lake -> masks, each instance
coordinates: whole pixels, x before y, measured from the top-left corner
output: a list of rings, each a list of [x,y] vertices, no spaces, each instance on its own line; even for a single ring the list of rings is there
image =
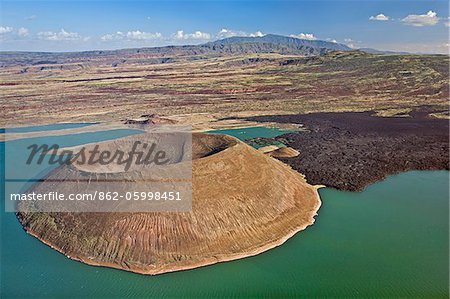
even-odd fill
[[[42,131],[59,130],[68,129],[81,128],[95,124],[99,124],[94,122],[93,122],[91,123],[63,123],[53,124],[34,126],[15,127],[11,128],[0,128],[0,133],[22,133],[37,132]]]
[[[319,189],[323,203],[314,225],[299,233],[282,245],[257,256],[196,269],[154,276],[146,276],[113,269],[90,266],[69,259],[25,233],[13,213],[4,213],[4,190],[2,189],[1,235],[1,297],[35,297],[55,298],[64,296],[119,297],[129,298],[146,297],[271,297],[279,296],[338,297],[397,297],[448,298],[449,232],[449,171],[413,171],[389,177],[384,181],[373,184],[361,193],[339,191],[327,188]],[[70,137],[71,145],[120,137],[130,132],[97,132],[80,134]],[[0,166],[4,168],[4,143],[0,143],[1,156]],[[65,143],[68,139],[62,136],[52,136],[52,141]],[[262,128],[262,135],[243,138],[266,137]]]

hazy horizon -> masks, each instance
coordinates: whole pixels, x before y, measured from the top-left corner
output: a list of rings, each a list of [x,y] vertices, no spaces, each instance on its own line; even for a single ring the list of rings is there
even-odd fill
[[[313,40],[323,40],[341,43],[353,48],[371,48],[379,50],[418,53],[448,53],[448,31],[449,27],[448,2],[441,0],[408,2],[387,0],[369,1],[277,1],[189,1],[106,1],[2,1],[1,6],[0,31],[0,51],[73,52],[95,50],[108,50],[176,45],[195,45],[233,36],[261,36],[267,34],[275,34]]]
[[[175,47],[190,46],[196,46],[204,44],[211,42],[222,40],[227,38],[219,38],[208,42],[193,44],[195,43],[179,44],[171,44],[156,46],[129,47],[123,47],[107,49],[95,48],[95,49],[75,51],[68,50],[64,51],[65,50],[59,51],[35,51],[29,50],[31,51],[23,50],[4,50],[0,49],[0,53],[20,52],[33,53],[74,53],[96,51],[116,51],[132,49],[153,48]],[[442,55],[450,55],[450,53],[438,53],[414,52],[400,51],[389,49],[372,48],[366,47],[359,48],[353,48],[354,50],[367,49],[377,50],[379,51],[405,53],[423,55],[441,54]],[[276,35],[278,34],[267,33],[262,36],[269,35]],[[316,41],[319,41],[332,42],[330,41],[316,39]],[[247,37],[245,36],[240,36],[236,35],[235,37]],[[290,36],[293,38],[302,39],[300,38]],[[283,36],[282,34],[277,36]],[[344,43],[338,43],[341,44],[346,44]]]

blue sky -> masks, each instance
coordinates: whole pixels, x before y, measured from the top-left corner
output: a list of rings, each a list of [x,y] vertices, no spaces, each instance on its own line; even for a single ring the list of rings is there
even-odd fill
[[[2,1],[0,20],[0,50],[51,51],[69,51],[186,44],[198,44],[234,35],[257,36],[269,33],[297,36],[301,38],[337,41],[357,48],[366,47],[388,50],[434,53],[448,53],[448,1],[374,0],[359,0],[343,1],[339,0],[281,1],[134,1]]]

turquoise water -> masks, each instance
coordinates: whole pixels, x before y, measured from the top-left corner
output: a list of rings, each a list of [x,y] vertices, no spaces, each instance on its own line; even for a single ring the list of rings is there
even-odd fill
[[[282,135],[287,133],[294,132],[293,130],[288,130],[276,128],[259,126],[260,127],[250,127],[233,129],[215,130],[211,130],[207,133],[217,133],[230,135],[235,137],[241,140],[243,140],[260,137],[272,138],[278,136]]]
[[[219,134],[224,134],[236,137],[237,138],[248,143],[250,145],[257,149],[269,145],[274,145],[280,147],[285,147],[285,144],[278,140],[253,140],[259,137],[269,138],[273,138],[287,133],[296,132],[293,130],[289,130],[271,127],[258,126],[256,127],[250,127],[231,129],[217,130],[213,130],[207,131],[208,133]]]
[[[2,143],[1,153],[2,167],[7,167],[8,175],[8,179],[16,179],[20,182],[9,182],[6,191],[10,193],[25,192],[34,182],[21,182],[27,180],[34,181],[41,178],[57,166],[56,164],[51,166],[45,162],[39,165],[38,163],[27,164],[29,151],[27,147],[32,144],[42,145],[44,143],[50,146],[56,144],[61,148],[66,147],[70,147],[88,143],[93,141],[99,142],[123,137],[141,133],[141,131],[132,129],[117,129],[111,130],[106,133],[102,131],[55,136],[40,137],[34,138],[26,138],[9,141],[6,144]],[[15,210],[13,206],[9,205],[7,209],[9,211]],[[7,166],[3,161],[5,158],[5,153],[8,158]],[[2,182],[5,174],[4,169],[2,172]],[[51,156],[47,156],[44,161],[48,160]],[[4,190],[0,193],[4,196]],[[6,187],[2,183],[2,188]],[[2,207],[4,206],[2,199]],[[2,211],[6,209],[2,208]]]
[[[1,297],[33,298],[86,297],[123,297],[127,298],[146,297],[260,297],[293,296],[322,297],[395,297],[448,298],[449,192],[449,171],[414,171],[390,177],[386,180],[372,185],[360,193],[344,192],[331,189],[320,189],[323,203],[315,224],[292,238],[279,247],[257,256],[187,271],[171,273],[152,277],[106,268],[89,266],[69,259],[24,232],[13,213],[1,212]],[[119,137],[127,132],[104,133],[96,132],[75,136],[78,143]],[[61,136],[54,136],[55,141],[68,139]],[[1,154],[0,166],[4,167],[4,158]],[[2,153],[4,144],[0,142]]]
[[[64,123],[54,124],[35,126],[20,127],[10,128],[0,128],[0,133],[19,133],[36,132],[41,131],[60,130],[67,129],[80,128],[88,126],[95,124],[98,124],[93,122],[94,123]]]

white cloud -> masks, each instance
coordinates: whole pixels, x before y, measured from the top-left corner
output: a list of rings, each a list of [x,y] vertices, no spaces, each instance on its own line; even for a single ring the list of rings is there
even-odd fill
[[[17,32],[18,35],[24,37],[29,35],[29,30],[26,28],[22,27],[18,29]]]
[[[328,38],[326,40],[333,43],[337,43],[337,40],[336,39]]]
[[[0,26],[0,39],[3,40],[18,40],[29,35],[29,32],[27,28],[22,27],[17,29],[13,27],[7,26]]]
[[[375,16],[371,16],[369,19],[369,20],[380,21],[387,21],[391,18],[390,17],[385,15],[381,13]]]
[[[169,37],[166,37],[162,34],[158,32],[146,32],[138,30],[123,32],[119,31],[115,33],[103,35],[100,39],[103,41],[134,41],[157,40],[164,41],[189,40],[194,40],[205,41],[211,39],[211,34],[199,31],[196,31],[192,33],[186,33],[182,30],[177,31],[177,32]]]
[[[217,38],[221,39],[222,38],[227,38],[235,36],[246,37],[261,37],[265,35],[265,34],[260,31],[257,31],[253,33],[249,33],[244,31],[234,30],[227,29],[223,28],[224,29],[221,29],[217,35]]]
[[[346,38],[345,37],[344,42],[346,42],[347,46],[353,49],[357,47],[355,45],[354,42],[356,42],[352,39],[350,38]]]
[[[238,31],[222,28],[217,35],[218,38],[227,38],[235,36],[248,36],[248,33],[247,33],[243,31]]]
[[[205,33],[200,31],[196,31],[196,32],[191,34],[187,34],[188,38],[197,39],[202,39],[206,40],[211,38],[211,35],[209,33]]]
[[[0,26],[0,34],[10,33],[13,32],[14,28],[13,30],[13,27],[5,26]]]
[[[222,35],[228,37],[229,37],[231,33],[231,37],[232,36],[234,35],[232,31],[231,31],[227,29],[223,28],[219,31],[218,36]]]
[[[439,17],[438,17],[436,12],[429,10],[426,14],[420,15],[409,15],[402,19],[402,20],[405,24],[418,27],[427,26],[431,26],[436,25],[439,21]]]
[[[45,32],[40,32],[38,33],[38,37],[43,40],[56,41],[68,41],[83,40],[87,40],[90,38],[86,37],[82,37],[79,33],[75,32],[69,32],[62,29],[58,32],[47,31]]]
[[[289,36],[292,37],[302,39],[310,40],[314,40],[318,39],[313,35],[315,34],[309,33],[299,33],[301,34],[294,35],[294,34]]]
[[[255,33],[252,33],[248,36],[253,37],[262,37],[266,35],[260,31],[256,31]]]
[[[184,31],[182,30],[178,30],[173,36],[174,39],[183,40],[193,39],[198,40],[209,40],[211,37],[212,36],[208,33],[203,32],[199,31],[195,31],[194,33],[184,33]]]
[[[158,32],[154,33],[146,32],[142,32],[138,30],[134,31],[128,31],[126,35],[128,39],[137,40],[143,40],[158,39],[162,37],[162,34]]]
[[[149,40],[160,39],[162,38],[162,34],[158,32],[153,33],[149,32],[145,32],[138,30],[134,30],[136,31],[129,31],[125,33],[119,31],[115,33],[111,34],[107,34],[101,37],[101,40],[104,41],[127,40]]]
[[[448,21],[444,22],[444,24],[446,27],[450,27],[450,17],[448,17]]]
[[[126,35],[119,31],[118,32],[111,34],[109,34],[103,35],[100,39],[103,41],[122,40],[125,37],[125,36]]]
[[[176,32],[173,37],[176,39],[184,39],[185,36],[184,31],[180,30]]]

